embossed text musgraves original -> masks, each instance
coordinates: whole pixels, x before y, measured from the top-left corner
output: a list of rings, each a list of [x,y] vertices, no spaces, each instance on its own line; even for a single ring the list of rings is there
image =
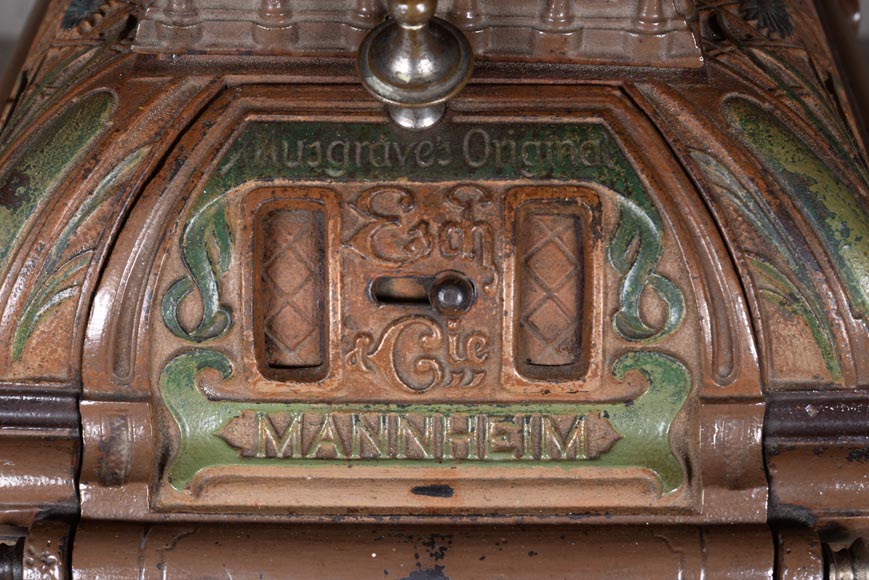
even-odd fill
[[[252,122],[219,169],[221,174],[237,171],[264,171],[291,172],[298,177],[412,179],[535,178],[554,178],[574,176],[578,170],[614,166],[618,152],[613,150],[613,143],[602,126],[590,124],[562,126],[555,130],[543,125],[479,126],[458,124],[450,132],[416,133],[397,132],[386,126],[370,124],[279,124]]]

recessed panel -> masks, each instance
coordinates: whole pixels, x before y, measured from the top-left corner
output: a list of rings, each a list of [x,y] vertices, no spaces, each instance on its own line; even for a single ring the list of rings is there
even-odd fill
[[[279,379],[317,378],[326,370],[325,283],[325,223],[323,212],[307,209],[272,209],[263,216],[260,223],[261,262],[258,298],[261,310],[257,333],[262,334],[262,347],[258,355],[264,374]]]
[[[521,208],[516,230],[518,283],[516,355],[517,367],[525,377],[555,380],[570,379],[580,361],[581,347],[583,259],[580,219],[567,208],[556,203]]]
[[[155,499],[160,509],[243,510],[254,504],[259,513],[303,514],[532,513],[631,506],[690,505],[692,489],[682,467],[689,449],[670,445],[687,424],[682,411],[695,379],[681,352],[696,340],[672,340],[683,317],[685,278],[664,238],[665,227],[651,192],[613,132],[598,118],[570,123],[456,121],[444,132],[398,132],[384,123],[255,118],[242,127],[196,188],[183,222],[188,235],[170,250],[173,268],[158,287],[168,347],[161,342],[158,392],[177,431]],[[453,498],[435,507],[413,490],[433,484],[450,488]],[[673,309],[667,328],[639,307],[651,299]],[[173,323],[184,308],[193,313],[180,329]],[[634,340],[643,331],[657,340]]]

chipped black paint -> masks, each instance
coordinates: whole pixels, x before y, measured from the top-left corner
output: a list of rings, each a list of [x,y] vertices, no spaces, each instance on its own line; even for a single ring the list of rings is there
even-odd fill
[[[854,449],[849,452],[847,458],[847,462],[855,462],[864,463],[869,462],[869,447],[865,447],[861,449]]]
[[[450,580],[448,576],[444,574],[444,567],[436,564],[433,568],[417,570],[400,580]]]
[[[446,498],[450,498],[454,496],[455,492],[451,486],[444,484],[432,484],[434,485],[417,486],[412,488],[411,491],[414,495],[429,497]]]

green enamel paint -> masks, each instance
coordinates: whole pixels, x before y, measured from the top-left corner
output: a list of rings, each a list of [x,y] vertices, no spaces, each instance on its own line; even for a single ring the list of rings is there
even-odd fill
[[[231,313],[220,305],[218,279],[227,272],[230,266],[232,239],[226,219],[225,208],[221,203],[214,202],[197,212],[185,230],[182,243],[182,253],[186,267],[190,273],[190,278],[182,278],[175,282],[165,295],[161,306],[165,325],[177,336],[193,342],[201,342],[220,336],[229,329],[231,322]],[[202,317],[198,326],[190,331],[184,329],[178,320],[178,311],[182,302],[194,291],[194,286],[199,290],[203,305]]]
[[[373,124],[254,121],[245,125],[218,161],[215,170],[194,205],[182,238],[182,256],[190,276],[177,280],[162,298],[162,314],[166,325],[177,337],[199,343],[221,336],[231,326],[231,313],[220,304],[219,278],[228,270],[232,244],[225,211],[225,194],[245,183],[281,180],[348,181],[383,181],[505,180],[526,179],[598,183],[616,192],[622,202],[620,220],[609,251],[610,262],[620,275],[620,309],[613,318],[616,331],[630,341],[656,340],[676,330],[685,312],[682,293],[671,281],[653,271],[662,253],[662,221],[633,167],[606,127],[595,123],[572,124],[444,125],[423,135],[393,130],[390,125]],[[647,288],[658,294],[668,306],[668,315],[661,328],[652,328],[640,316],[640,301]],[[202,316],[194,329],[183,328],[177,317],[181,303],[196,291],[202,299]]]
[[[135,151],[115,166],[90,195],[85,199],[49,250],[40,274],[14,330],[11,355],[12,360],[21,360],[26,345],[37,325],[52,311],[63,302],[78,295],[81,275],[90,264],[94,249],[89,248],[79,250],[72,256],[64,259],[64,254],[75,239],[82,225],[127,182],[149,151],[147,147]]]
[[[621,214],[609,251],[610,262],[620,274],[621,307],[614,319],[615,330],[629,340],[655,340],[673,331],[681,321],[685,307],[680,289],[653,270],[662,253],[662,221],[633,167],[606,127],[596,123],[574,124],[455,125],[420,135],[394,131],[389,125],[254,121],[243,126],[218,160],[214,171],[193,206],[182,236],[181,251],[189,275],[176,281],[163,296],[162,312],[167,328],[184,341],[199,343],[221,336],[231,325],[231,313],[220,302],[220,278],[229,270],[233,241],[226,220],[226,194],[244,184],[283,181],[322,181],[421,182],[530,179],[566,183],[595,182],[615,192]],[[624,355],[611,369],[618,381],[631,371],[643,373],[651,387],[633,405],[525,405],[512,407],[495,405],[361,405],[358,410],[365,413],[518,414],[578,415],[603,412],[622,438],[600,459],[558,463],[567,469],[585,465],[646,467],[657,475],[665,493],[677,489],[683,480],[682,467],[669,446],[669,427],[690,392],[690,374],[682,364],[662,353],[640,352]],[[209,350],[193,350],[170,361],[161,374],[161,393],[181,432],[181,446],[168,467],[168,480],[177,490],[184,490],[200,470],[215,465],[286,465],[285,459],[245,458],[218,436],[224,427],[243,412],[272,413],[354,413],[358,408],[343,404],[295,405],[209,401],[196,385],[200,372],[216,372],[226,379],[233,373],[230,361],[222,354]],[[640,318],[639,302],[646,288],[656,292],[671,309],[662,327],[653,329]],[[177,313],[180,306],[193,292],[198,292],[203,302],[202,317],[194,328],[182,328]],[[404,467],[431,467],[431,462],[380,458],[378,464],[400,463]],[[294,458],[292,465],[322,464],[324,460]],[[530,464],[511,462],[511,467]]]
[[[63,180],[82,158],[86,152],[108,125],[115,101],[113,94],[106,90],[88,95],[61,113],[37,131],[35,135],[10,162],[0,176],[0,270],[5,266],[18,236],[24,229],[43,201],[50,197]]]
[[[224,354],[211,350],[198,349],[182,354],[168,363],[160,376],[160,387],[163,398],[180,431],[180,448],[168,466],[168,480],[174,489],[184,492],[197,473],[208,467],[246,465],[297,467],[331,465],[346,467],[348,460],[256,458],[243,457],[218,436],[224,427],[243,412],[264,413],[409,413],[450,415],[487,414],[504,417],[514,415],[536,413],[555,415],[602,413],[622,437],[609,451],[597,459],[545,462],[490,461],[478,463],[495,468],[505,465],[513,468],[526,466],[539,467],[546,465],[568,469],[589,465],[605,467],[642,467],[657,475],[663,494],[676,490],[683,482],[683,468],[669,446],[669,433],[673,420],[686,401],[690,388],[690,374],[683,364],[665,354],[645,351],[631,352],[618,359],[612,367],[612,375],[620,382],[631,372],[641,373],[648,383],[648,389],[631,404],[573,405],[466,405],[454,404],[432,405],[349,405],[253,403],[209,400],[200,390],[197,383],[201,374],[211,374],[209,380],[230,378],[233,373],[232,365]],[[410,468],[431,468],[431,461],[399,459],[380,459],[377,465],[392,465]],[[466,462],[443,460],[443,466]]]
[[[761,287],[759,292],[761,297],[792,315],[802,318],[806,323],[833,380],[841,380],[841,365],[838,351],[828,322],[822,311],[816,311],[819,305],[809,302],[813,293],[806,292],[795,284],[790,277],[765,260],[755,256],[750,259],[751,269]]]
[[[622,199],[619,225],[608,249],[608,256],[611,264],[622,276],[619,289],[620,308],[613,318],[613,326],[616,332],[624,338],[633,341],[651,341],[659,339],[675,331],[684,316],[684,299],[682,293],[669,279],[656,273],[654,269],[661,255],[662,245],[660,229],[647,219],[647,214],[628,199]],[[640,305],[643,294],[648,289],[654,290],[667,306],[667,317],[659,328],[652,327],[643,320],[640,314]]]
[[[849,295],[852,311],[857,318],[866,318],[869,313],[869,215],[864,200],[855,195],[849,188],[823,160],[771,113],[746,99],[732,98],[725,103],[724,110],[731,124],[740,130],[734,133],[757,157],[770,172],[813,227],[834,265]]]
[[[734,207],[753,228],[755,233],[762,238],[769,252],[768,256],[750,255],[748,264],[765,300],[774,304],[792,315],[801,317],[808,325],[832,378],[837,381],[841,379],[841,361],[822,299],[817,290],[811,283],[812,278],[805,261],[799,257],[799,243],[788,229],[783,226],[764,198],[753,184],[738,177],[718,160],[699,150],[693,150],[691,154],[709,182],[730,199]],[[774,265],[780,261],[785,264],[781,268]]]
[[[631,195],[642,191],[639,181],[606,127],[595,123],[571,124],[519,124],[507,125],[451,124],[420,134],[393,130],[392,125],[368,123],[303,123],[268,121],[255,121],[247,123],[221,160],[208,188],[213,195],[234,185],[268,177],[317,180],[418,181],[524,179],[605,179],[610,186]],[[638,196],[637,203],[650,211],[652,203]]]

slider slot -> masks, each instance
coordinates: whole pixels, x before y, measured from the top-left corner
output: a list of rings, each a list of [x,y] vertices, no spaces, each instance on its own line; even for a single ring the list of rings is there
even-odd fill
[[[431,307],[429,292],[435,277],[407,276],[397,277],[385,276],[374,279],[369,286],[369,295],[372,301],[380,305],[421,306]]]

